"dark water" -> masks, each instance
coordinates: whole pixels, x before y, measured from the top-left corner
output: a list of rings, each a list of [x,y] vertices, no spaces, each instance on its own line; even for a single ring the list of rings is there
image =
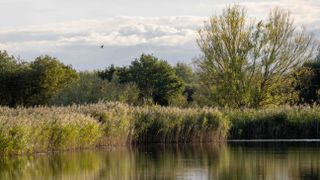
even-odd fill
[[[283,180],[287,179],[292,180],[297,179],[320,179],[320,142],[308,142],[302,143],[294,142],[286,143],[282,142],[274,143],[267,142],[261,143],[257,142],[243,143],[232,142],[227,144],[195,145],[191,146],[163,145],[144,147],[125,148],[92,150],[45,155],[23,156],[1,159],[0,166],[0,178],[3,179],[110,179],[120,180],[151,179],[217,179],[256,180],[260,179],[273,180],[278,179]]]

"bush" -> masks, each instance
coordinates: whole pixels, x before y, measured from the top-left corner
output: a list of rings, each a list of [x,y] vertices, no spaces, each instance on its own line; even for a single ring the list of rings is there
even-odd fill
[[[133,104],[137,103],[138,99],[138,89],[132,84],[119,84],[116,79],[110,82],[106,80],[101,80],[96,73],[82,72],[80,74],[80,79],[69,86],[63,89],[55,96],[51,102],[51,104],[58,105],[86,104],[96,103],[100,101],[116,101],[128,103]]]

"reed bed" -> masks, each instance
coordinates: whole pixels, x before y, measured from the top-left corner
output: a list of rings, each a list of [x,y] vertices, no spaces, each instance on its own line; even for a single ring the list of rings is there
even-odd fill
[[[222,141],[227,139],[303,139],[307,138],[320,139],[320,107],[285,107],[256,110],[252,109],[242,110],[220,110],[212,108],[182,108],[154,106],[136,107],[125,104],[113,102],[102,103],[83,105],[76,105],[64,107],[6,108],[8,107],[0,107],[0,154],[18,154],[23,153],[46,152],[102,146],[110,146],[137,143],[147,144],[148,143],[183,143],[206,142]]]
[[[101,128],[94,118],[77,113],[67,111],[67,109],[61,108],[52,108],[40,107],[38,108],[28,108],[30,109],[22,108],[13,109],[5,108],[0,108],[0,153],[10,153],[18,154],[23,153],[44,152],[69,149],[84,148],[94,145],[101,136]]]
[[[228,118],[231,124],[231,127],[229,131],[228,139],[320,139],[320,107],[296,106],[292,107],[288,106],[283,106],[283,107],[264,109],[256,110],[258,109],[250,109],[242,111],[236,110],[224,111],[224,115]]]
[[[135,115],[134,127],[133,128],[135,132],[133,138],[134,142],[141,143],[178,143],[201,142],[210,142],[224,140],[228,132],[229,126],[229,121],[225,118],[221,112],[215,109],[206,108],[200,109],[186,109],[158,107],[147,107],[145,108],[140,108]]]
[[[123,145],[129,143],[161,143],[184,142],[206,142],[217,141],[225,139],[229,128],[229,123],[224,117],[222,113],[215,109],[190,109],[168,108],[156,106],[148,107],[135,107],[124,104],[111,102],[86,105],[61,107],[14,108],[0,107],[0,153],[5,154],[14,154],[40,152],[46,152],[71,149],[75,149],[111,145]]]

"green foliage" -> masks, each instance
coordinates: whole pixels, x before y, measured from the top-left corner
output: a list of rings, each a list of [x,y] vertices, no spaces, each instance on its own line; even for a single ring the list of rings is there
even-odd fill
[[[299,102],[303,104],[307,103],[308,104],[319,103],[319,97],[320,97],[318,93],[320,89],[320,49],[318,52],[318,56],[312,61],[305,63],[301,69],[299,69],[299,70],[296,76],[297,76],[297,82],[298,80],[297,86],[298,91],[299,89]]]
[[[222,115],[219,111],[212,109],[184,109],[172,108],[150,107],[141,110],[136,114],[134,128],[136,137],[134,137],[135,141],[139,143],[156,143],[199,142],[210,142],[225,138],[228,128],[228,122]]]
[[[199,30],[199,38],[197,41],[203,56],[197,60],[197,64],[203,89],[209,93],[208,99],[215,105],[224,106],[235,108],[246,106],[251,107],[277,105],[290,102],[295,101],[297,94],[294,87],[294,79],[292,72],[314,56],[314,42],[311,36],[307,35],[305,31],[297,32],[292,20],[289,14],[279,9],[272,10],[268,20],[255,24],[249,23],[246,16],[245,9],[238,6],[226,8],[221,15],[211,17],[210,22],[206,24],[203,28]]]
[[[196,79],[196,74],[194,73],[192,68],[187,64],[180,62],[178,62],[174,67],[175,72],[178,77],[183,80],[186,85],[190,85],[193,84]]]
[[[182,93],[183,84],[179,77],[175,73],[174,69],[165,61],[157,58],[151,55],[146,55],[142,54],[140,58],[133,61],[129,67],[118,68],[114,68],[114,66],[111,66],[104,71],[99,72],[99,76],[104,79],[111,79],[112,76],[117,75],[120,83],[132,83],[136,84],[139,89],[139,97],[143,102],[143,104],[147,104],[151,102],[150,101],[160,105],[169,105],[170,99]]]
[[[15,106],[17,104],[23,104],[28,92],[27,91],[29,85],[28,80],[29,78],[30,80],[30,72],[29,74],[30,69],[27,64],[22,62],[18,62],[13,56],[9,56],[6,51],[0,51],[0,104],[3,105]]]
[[[112,81],[115,76],[118,76],[119,79],[117,80],[121,83],[126,83],[128,80],[129,76],[127,67],[115,67],[112,63],[112,65],[108,67],[104,70],[102,71],[98,71],[98,76],[104,80]]]
[[[32,85],[30,95],[27,104],[33,105],[44,104],[48,104],[53,97],[62,89],[66,87],[71,83],[79,78],[79,76],[76,71],[72,69],[72,68],[61,63],[55,58],[48,56],[40,56],[34,61],[29,65],[32,70],[32,78],[31,83]]]
[[[225,113],[229,118],[231,122],[231,127],[228,138],[233,139],[318,139],[320,136],[320,114],[319,107],[282,107],[280,108],[273,108],[269,109],[257,110],[251,109],[243,111],[236,110],[230,111],[226,111]]]
[[[128,103],[133,104],[137,103],[138,99],[138,90],[134,84],[122,84],[118,83],[117,77],[114,77],[110,82],[106,80],[102,80],[95,72],[80,72],[80,79],[71,84],[66,88],[62,89],[52,100],[52,104],[59,105],[84,104],[96,103],[100,101],[115,101],[124,102]]]
[[[193,98],[197,84],[197,76],[194,72],[192,68],[188,65],[184,63],[180,63],[179,61],[174,68],[177,76],[183,81],[185,85],[183,93],[186,99],[188,104],[192,103],[194,101]],[[181,96],[176,99],[178,100],[172,100],[175,101],[181,101],[183,100]],[[184,103],[179,103],[182,104]]]
[[[32,108],[28,109],[22,108],[13,109],[5,108],[0,108],[1,115],[0,118],[0,154],[18,154],[22,153],[45,152],[59,150],[80,148],[89,147],[96,144],[101,132],[99,124],[93,119],[82,114],[70,112],[65,109],[53,108]]]
[[[36,60],[30,63],[20,62],[13,57],[9,56],[6,52],[0,52],[0,105],[7,105],[13,107],[19,105],[41,105],[48,104],[54,95],[61,89],[67,86],[72,82],[78,78],[78,74],[72,68],[61,63],[55,58],[48,56],[43,56],[36,58]]]
[[[188,107],[192,101],[192,95],[190,95],[190,99],[188,95],[184,90],[183,93],[184,94],[179,94],[175,96],[170,98],[169,101],[169,106],[176,107]]]
[[[7,52],[5,51],[0,51],[0,71],[2,74],[2,75],[6,72],[11,72],[16,70],[17,69],[17,65],[16,67],[17,62],[13,56],[9,56]]]
[[[93,118],[100,124],[102,137],[99,140],[97,145],[103,146],[108,145],[123,145],[131,142],[132,138],[132,134],[134,134],[134,129],[132,129],[132,125],[135,121],[134,116],[135,109],[132,107],[125,104],[111,102],[109,103],[103,103],[93,104],[82,106],[73,106],[68,109],[71,111],[75,111],[78,113],[84,114]]]

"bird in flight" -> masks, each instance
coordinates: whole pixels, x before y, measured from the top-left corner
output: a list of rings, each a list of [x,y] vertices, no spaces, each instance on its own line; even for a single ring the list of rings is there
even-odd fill
[[[101,49],[104,48],[104,45],[101,45],[100,47]]]

